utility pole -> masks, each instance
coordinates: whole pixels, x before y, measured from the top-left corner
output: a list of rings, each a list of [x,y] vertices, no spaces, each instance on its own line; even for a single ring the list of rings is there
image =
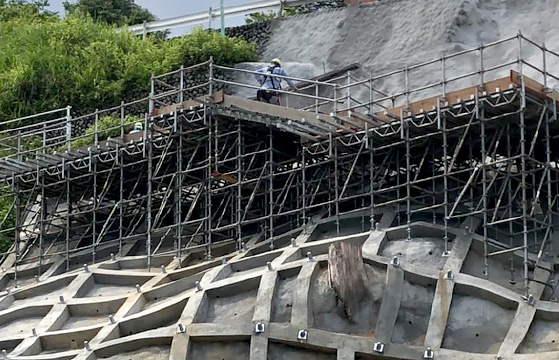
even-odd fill
[[[221,35],[224,36],[225,36],[225,31],[224,6],[224,0],[220,0],[220,6],[221,24]]]

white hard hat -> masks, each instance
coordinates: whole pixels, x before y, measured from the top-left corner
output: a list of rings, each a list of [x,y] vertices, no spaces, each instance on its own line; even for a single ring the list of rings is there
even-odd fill
[[[143,126],[141,122],[137,122],[136,124],[135,122],[134,129],[137,130],[142,130]]]
[[[271,63],[274,64],[275,64],[280,67],[281,67],[282,63],[281,65],[281,60],[279,58],[275,58],[273,59],[272,59]]]

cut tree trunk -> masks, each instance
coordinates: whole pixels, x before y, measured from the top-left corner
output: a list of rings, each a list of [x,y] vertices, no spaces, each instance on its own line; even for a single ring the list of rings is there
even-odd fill
[[[357,311],[359,304],[365,295],[366,291],[365,284],[365,276],[361,247],[347,242],[337,242],[329,245],[328,262],[328,269],[330,284],[336,294],[338,307],[342,310],[350,321]]]

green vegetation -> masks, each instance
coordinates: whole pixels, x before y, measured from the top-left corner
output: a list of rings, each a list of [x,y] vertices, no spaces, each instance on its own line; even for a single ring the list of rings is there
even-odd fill
[[[114,24],[118,26],[139,24],[156,20],[156,17],[149,11],[135,4],[133,0],[79,0],[77,3],[63,2],[66,13],[72,13],[79,12],[88,14],[97,22],[102,22],[108,24]]]
[[[254,46],[242,40],[223,37],[216,33],[197,29],[190,35],[165,41],[157,41],[150,37],[143,39],[125,31],[118,31],[115,27],[97,23],[87,16],[76,14],[63,19],[44,18],[16,18],[0,23],[0,118],[9,119],[71,105],[82,114],[97,108],[106,108],[118,104],[121,99],[129,100],[146,95],[151,74],[163,73],[177,68],[182,64],[186,66],[205,61],[213,54],[217,63],[224,64],[256,60]]]
[[[245,19],[246,24],[251,24],[271,20],[275,18],[281,15],[273,11],[269,11],[268,13],[261,12],[255,13],[248,15]],[[282,17],[287,17],[301,14],[305,14],[310,12],[310,8],[300,7],[285,7],[281,14]]]
[[[121,134],[121,118],[114,116],[103,116],[98,121],[97,129],[98,135],[98,141],[105,140],[110,137],[119,137]],[[75,139],[70,142],[72,148],[77,148],[88,145],[94,144],[95,140],[95,126],[91,125],[85,130],[85,134]],[[124,133],[128,133],[136,122],[140,122],[143,123],[143,118],[134,116],[128,115],[122,121],[124,128]]]
[[[277,13],[273,11],[266,12],[268,13],[263,12],[253,13],[246,16],[245,21],[246,24],[251,24],[271,20],[277,17],[278,17],[278,13]]]
[[[149,19],[149,15],[130,0],[108,1],[81,0],[76,6],[68,4],[66,9],[71,12],[63,19],[45,10],[46,1],[0,0],[0,121],[21,117],[71,105],[75,116],[118,105],[122,100],[127,101],[147,96],[149,92],[149,80],[152,74],[162,73],[208,60],[212,54],[217,64],[228,65],[244,61],[253,61],[257,59],[254,45],[241,39],[224,37],[217,33],[197,29],[188,36],[166,40],[156,36],[142,38],[116,28],[121,24],[131,24]],[[11,198],[0,193],[0,222],[11,205]],[[75,147],[90,141],[91,129],[84,138],[76,140]],[[125,4],[120,13],[112,17],[110,7]],[[103,124],[110,128],[115,118],[103,118]],[[4,251],[8,245],[0,238],[0,252]],[[5,229],[10,222],[6,221],[0,229]]]

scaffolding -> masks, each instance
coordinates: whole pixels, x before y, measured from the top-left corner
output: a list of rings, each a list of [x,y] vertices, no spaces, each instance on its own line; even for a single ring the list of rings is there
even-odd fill
[[[256,92],[255,72],[215,65],[212,60],[195,66],[152,77],[150,96],[128,104],[74,118],[70,107],[2,124],[0,147],[8,155],[0,160],[2,195],[13,202],[5,221],[13,216],[16,226],[3,230],[3,236],[15,239],[14,246],[4,256],[4,266],[13,266],[17,286],[18,267],[40,277],[55,261],[63,261],[67,270],[108,257],[110,253],[143,255],[149,269],[154,256],[173,254],[180,262],[192,251],[202,251],[206,260],[222,254],[227,249],[243,250],[247,242],[269,241],[271,249],[289,244],[289,231],[304,229],[319,211],[333,219],[339,234],[342,216],[362,217],[362,230],[378,230],[376,215],[389,208],[398,211],[394,225],[407,226],[407,239],[413,238],[411,223],[419,220],[444,225],[445,256],[453,249],[448,229],[468,219],[480,218],[481,227],[464,227],[468,235],[475,231],[484,241],[485,274],[490,271],[487,260],[492,257],[509,258],[513,282],[515,254],[523,258],[523,281],[527,293],[532,270],[546,255],[558,250],[553,233],[557,225],[559,184],[558,153],[551,144],[559,135],[555,84],[559,78],[549,71],[559,63],[559,54],[520,35],[384,74],[357,80],[351,71],[332,73],[328,79],[291,79],[301,84],[298,92],[279,91],[285,104],[277,106],[235,96],[244,88]],[[186,76],[202,73],[205,80],[186,88]],[[145,130],[128,135],[129,125],[141,118]],[[496,54],[513,52],[517,58],[496,63]],[[99,125],[109,115],[120,121],[109,129]],[[75,148],[75,140],[89,136],[92,144]],[[84,123],[93,127],[93,133],[76,132]]]

